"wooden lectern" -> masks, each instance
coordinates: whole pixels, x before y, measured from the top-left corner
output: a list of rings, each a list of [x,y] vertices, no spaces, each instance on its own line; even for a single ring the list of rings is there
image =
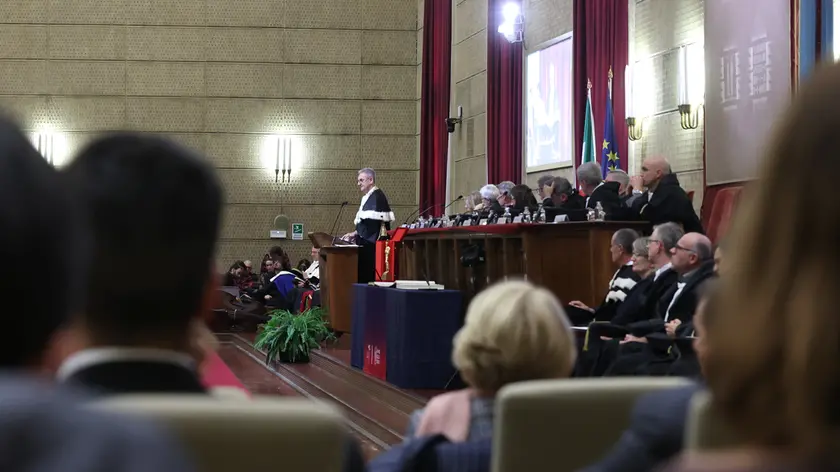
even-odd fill
[[[330,325],[334,331],[341,333],[349,333],[352,325],[352,296],[353,284],[357,283],[358,269],[358,246],[349,244],[330,235],[318,232],[308,234],[315,248],[319,248],[319,269],[321,300],[322,306],[327,310]]]

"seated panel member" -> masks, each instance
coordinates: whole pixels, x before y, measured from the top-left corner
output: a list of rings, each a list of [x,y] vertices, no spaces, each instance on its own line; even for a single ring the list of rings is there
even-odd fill
[[[607,182],[602,179],[601,169],[600,165],[594,162],[587,162],[578,167],[577,172],[577,179],[583,193],[586,197],[585,207],[595,209],[600,202],[606,214],[611,217],[614,217],[621,204],[619,193],[620,184],[617,182]]]
[[[633,253],[633,242],[639,238],[638,232],[625,228],[617,231],[613,234],[610,247],[611,261],[618,267],[608,286],[608,291],[599,307],[591,308],[580,301],[573,301],[566,307],[566,311],[572,324],[578,326],[584,326],[593,320],[602,321],[610,321],[629,293],[640,279],[633,269],[633,264],[631,260]]]
[[[553,189],[552,185],[555,178],[553,175],[543,175],[538,179],[537,183],[537,187],[539,196],[539,202],[545,206],[552,206],[553,204],[551,200]]]
[[[662,157],[648,157],[643,162],[641,176],[636,176],[631,179],[631,183],[634,189],[647,188],[634,202],[628,217],[649,222],[655,225],[667,222],[674,222],[680,224],[686,232],[704,233],[700,220],[686,192],[681,186],[668,161]]]
[[[585,198],[581,196],[567,179],[563,177],[556,177],[546,189],[551,197],[549,200],[544,201],[544,206],[551,207],[557,207],[572,210],[583,210],[586,205]]]

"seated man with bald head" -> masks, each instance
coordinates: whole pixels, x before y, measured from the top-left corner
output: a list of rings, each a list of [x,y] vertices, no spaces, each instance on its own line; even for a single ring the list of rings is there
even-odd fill
[[[664,157],[648,157],[643,162],[641,176],[634,176],[631,180],[632,187],[637,190],[646,189],[633,203],[627,218],[648,221],[654,225],[670,222],[679,223],[687,233],[691,232],[704,233],[702,225],[687,194],[681,187],[676,175],[672,173],[671,166]]]

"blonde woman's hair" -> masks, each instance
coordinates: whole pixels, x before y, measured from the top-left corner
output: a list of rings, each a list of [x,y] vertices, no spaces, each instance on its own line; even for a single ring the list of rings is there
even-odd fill
[[[840,170],[840,92],[840,66],[823,65],[799,91],[768,149],[768,154],[760,169],[758,184],[750,186],[738,209],[727,243],[728,272],[721,276],[721,291],[710,299],[706,309],[720,314],[705,320],[708,337],[707,382],[713,393],[715,406],[747,443],[767,448],[779,448],[800,456],[829,455],[840,443],[840,411],[836,404],[840,395],[840,318],[837,307],[837,292],[840,280],[837,264],[840,259],[840,201],[837,197],[836,175]],[[779,189],[787,189],[780,199]]]
[[[469,306],[464,326],[454,337],[453,362],[467,383],[477,389],[488,392],[495,392],[508,383],[527,380],[557,378],[570,375],[576,359],[576,345],[566,314],[557,299],[551,292],[524,281],[508,281],[492,286],[474,298]]]

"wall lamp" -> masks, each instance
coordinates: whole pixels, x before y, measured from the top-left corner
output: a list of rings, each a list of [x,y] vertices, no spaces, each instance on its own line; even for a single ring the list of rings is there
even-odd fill
[[[524,41],[524,19],[521,13],[521,7],[519,2],[510,2],[505,4],[502,10],[503,23],[498,28],[498,32],[504,35],[507,40],[511,43],[518,43]]]
[[[282,178],[281,182],[291,181],[292,163],[292,141],[289,137],[283,136],[276,136],[276,146],[275,167],[274,171],[275,175],[275,181],[276,183],[281,176]]]
[[[66,139],[63,134],[53,132],[44,131],[35,133],[32,137],[33,145],[41,156],[54,168],[63,163],[63,159],[66,149]]]
[[[639,141],[643,136],[643,132],[644,114],[640,114],[641,110],[649,105],[648,102],[651,99],[643,92],[648,89],[637,84],[638,77],[634,73],[633,64],[626,66],[625,75],[625,102],[626,118],[625,120],[627,127],[629,141]],[[633,100],[640,99],[640,106]],[[637,94],[643,96],[638,98]]]
[[[457,109],[459,114],[455,118],[449,117],[445,119],[447,130],[450,134],[455,132],[456,125],[460,125],[463,121],[463,107],[459,105]]]
[[[681,128],[687,130],[697,129],[702,121],[704,113],[705,77],[704,49],[702,44],[694,43],[680,47],[679,51],[678,82],[679,103],[678,107]]]

